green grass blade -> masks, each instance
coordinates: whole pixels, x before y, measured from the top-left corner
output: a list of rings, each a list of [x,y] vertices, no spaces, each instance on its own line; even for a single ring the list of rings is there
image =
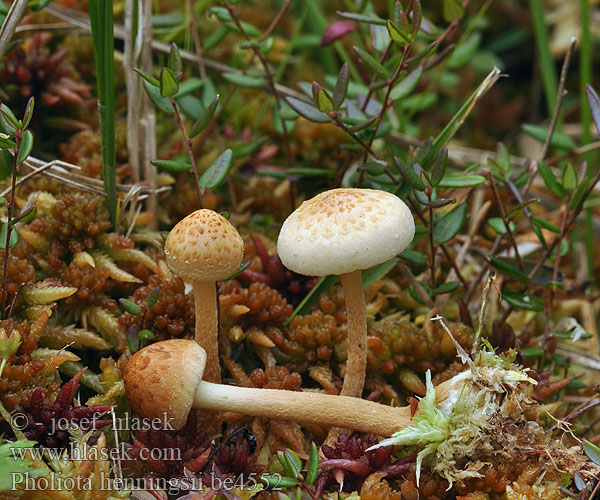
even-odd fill
[[[112,224],[116,229],[117,215],[116,184],[115,153],[115,106],[114,83],[114,45],[113,22],[113,3],[102,0],[89,0],[90,20],[91,24],[97,75],[98,110],[101,136],[104,189],[106,194],[106,204],[109,211]]]
[[[552,116],[556,105],[558,88],[557,77],[553,59],[550,50],[550,46],[547,27],[545,21],[543,5],[542,0],[529,0],[529,8],[533,25],[537,51],[538,56],[546,100],[548,116]]]

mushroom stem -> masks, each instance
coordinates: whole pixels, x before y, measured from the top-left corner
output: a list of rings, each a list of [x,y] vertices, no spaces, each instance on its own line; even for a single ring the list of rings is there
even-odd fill
[[[410,407],[392,407],[370,401],[344,396],[335,396],[321,393],[249,388],[217,384],[201,381],[194,396],[193,408],[209,410],[224,410],[254,416],[288,420],[307,423],[341,427],[387,437],[412,424]],[[456,384],[452,379],[436,386],[436,398],[439,402],[447,397]]]
[[[195,327],[195,340],[206,352],[207,359],[203,379],[209,382],[219,383],[221,379],[220,360],[218,350],[218,325],[216,289],[215,282],[197,281],[193,283],[196,322]]]
[[[346,368],[341,395],[360,398],[362,394],[365,378],[367,359],[367,349],[366,345],[367,335],[366,309],[361,271],[357,270],[340,276],[344,292],[347,315],[347,357]]]

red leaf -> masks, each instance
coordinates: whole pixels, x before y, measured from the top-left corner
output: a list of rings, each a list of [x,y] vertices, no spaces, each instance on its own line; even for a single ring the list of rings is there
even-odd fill
[[[345,20],[338,20],[340,21],[335,21],[327,27],[323,34],[321,44],[325,46],[330,44],[338,40],[358,28],[357,24],[351,21]]]

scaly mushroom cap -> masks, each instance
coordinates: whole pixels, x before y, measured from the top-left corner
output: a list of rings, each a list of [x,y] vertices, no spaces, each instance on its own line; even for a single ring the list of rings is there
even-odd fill
[[[178,430],[184,426],[193,403],[194,395],[202,379],[206,361],[206,355],[203,349],[195,342],[183,339],[172,339],[149,345],[136,353],[127,363],[124,378],[125,392],[135,412],[145,419],[158,419]],[[171,430],[166,425],[166,430]]]
[[[333,274],[339,275],[369,268],[386,261],[403,251],[412,241],[414,234],[414,220],[409,209],[403,201],[393,194],[378,190],[349,188],[329,190],[306,201],[285,220],[278,239],[277,252],[284,265],[293,271],[306,275],[323,276]]]
[[[202,209],[194,212],[183,219],[172,229],[167,238],[165,245],[165,254],[168,265],[173,272],[187,281],[217,281],[227,278],[237,270],[243,257],[243,240],[235,228],[221,215],[214,211],[207,209]]]

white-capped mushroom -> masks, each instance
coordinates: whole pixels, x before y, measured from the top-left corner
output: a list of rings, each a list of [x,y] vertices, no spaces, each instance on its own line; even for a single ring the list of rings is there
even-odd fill
[[[297,273],[320,276],[340,274],[345,297],[348,321],[348,341],[346,371],[341,394],[345,396],[361,397],[364,384],[367,358],[366,339],[367,335],[365,302],[361,276],[361,271],[387,261],[401,252],[410,244],[414,235],[414,220],[409,209],[403,201],[393,194],[378,190],[350,188],[326,191],[305,202],[287,218],[282,227],[277,244],[278,255],[285,266]]]

